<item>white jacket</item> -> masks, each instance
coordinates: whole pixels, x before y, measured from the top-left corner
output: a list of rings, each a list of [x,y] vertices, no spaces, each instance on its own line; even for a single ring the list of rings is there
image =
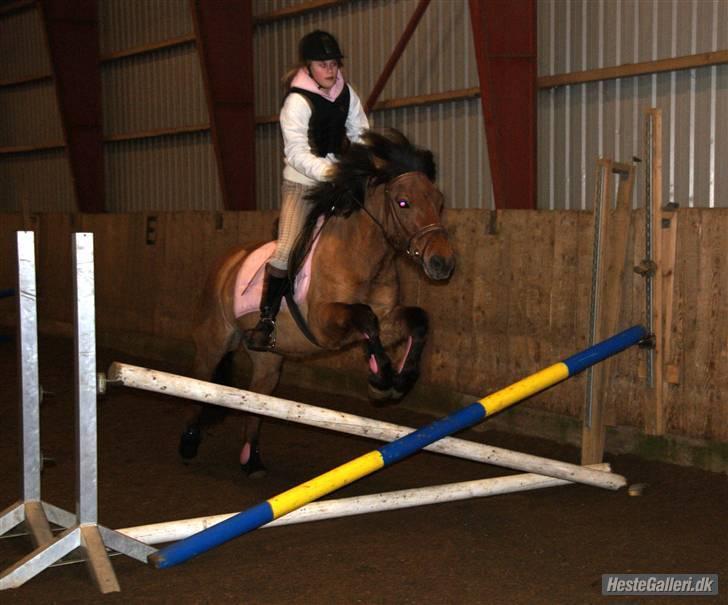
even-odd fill
[[[284,162],[283,179],[308,186],[314,185],[318,182],[327,180],[329,169],[336,163],[333,154],[329,154],[325,157],[319,157],[313,154],[308,140],[308,128],[311,115],[311,107],[302,94],[292,93],[286,97],[279,118],[284,144]],[[352,142],[360,142],[363,131],[369,128],[369,123],[358,96],[348,84],[343,84],[349,87],[350,98],[349,109],[345,126],[348,139]],[[328,99],[327,95],[321,95]]]

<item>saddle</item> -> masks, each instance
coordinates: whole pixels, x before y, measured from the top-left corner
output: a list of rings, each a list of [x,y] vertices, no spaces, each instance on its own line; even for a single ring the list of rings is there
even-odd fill
[[[235,283],[233,307],[235,317],[238,318],[249,313],[258,312],[262,294],[265,265],[275,250],[276,242],[272,241],[262,245],[251,252],[244,261],[238,271]],[[288,309],[299,328],[308,339],[316,345],[320,346],[311,332],[298,307],[305,301],[310,283],[312,259],[319,240],[321,222],[317,226],[317,230],[310,247],[309,251],[300,267],[297,271],[293,282],[286,293],[280,309]]]

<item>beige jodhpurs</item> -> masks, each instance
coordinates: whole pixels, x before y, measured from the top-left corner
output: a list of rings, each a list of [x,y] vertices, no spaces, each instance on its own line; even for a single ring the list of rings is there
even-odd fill
[[[288,180],[283,180],[281,190],[281,207],[276,248],[268,263],[277,269],[286,270],[291,250],[302,228],[311,207],[311,203],[303,198],[311,188]]]

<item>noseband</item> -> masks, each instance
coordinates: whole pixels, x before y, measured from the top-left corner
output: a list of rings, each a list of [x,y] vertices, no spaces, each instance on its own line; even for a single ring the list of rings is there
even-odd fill
[[[395,209],[397,202],[390,196],[390,187],[405,177],[423,173],[413,171],[404,173],[399,175],[387,183],[384,192],[388,202],[387,207],[392,218],[398,229],[408,237],[406,246],[404,253],[419,263],[423,263],[423,258],[427,248],[431,240],[428,236],[424,243],[424,246],[420,247],[420,243],[425,236],[437,232],[441,232],[447,236],[447,231],[439,221],[431,223],[421,228],[412,234],[409,234]],[[390,244],[396,249],[400,249],[393,244],[390,240]]]

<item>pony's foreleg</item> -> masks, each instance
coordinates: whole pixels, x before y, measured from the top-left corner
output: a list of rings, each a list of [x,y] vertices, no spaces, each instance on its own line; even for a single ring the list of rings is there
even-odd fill
[[[243,430],[243,444],[240,454],[241,469],[248,477],[257,478],[265,476],[266,470],[261,458],[259,445],[261,422],[261,417],[254,415],[246,415]],[[248,351],[253,365],[252,375],[249,387],[251,391],[267,395],[273,392],[279,381],[283,358],[276,354],[265,352],[258,352]]]
[[[384,323],[386,344],[394,343],[405,340],[405,347],[403,355],[397,364],[392,381],[392,397],[398,399],[407,394],[419,378],[421,358],[426,344],[428,331],[428,317],[425,311],[418,307],[397,307]]]
[[[363,338],[365,344],[369,370],[368,384],[369,388],[369,394],[372,399],[379,400],[391,398],[392,380],[393,374],[391,361],[385,350],[381,340],[379,321],[375,313],[368,305],[362,304],[328,303],[318,309],[319,327],[323,336],[323,342],[332,348],[337,348],[348,342]]]

